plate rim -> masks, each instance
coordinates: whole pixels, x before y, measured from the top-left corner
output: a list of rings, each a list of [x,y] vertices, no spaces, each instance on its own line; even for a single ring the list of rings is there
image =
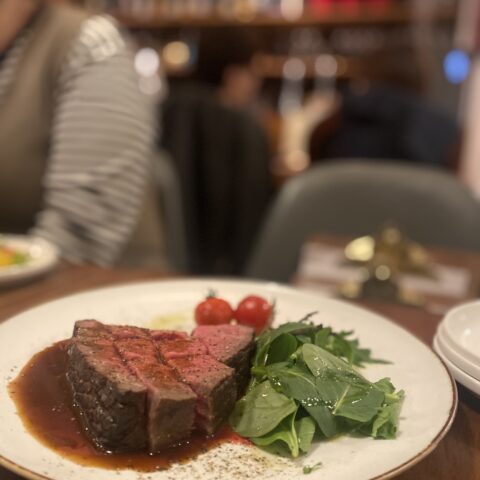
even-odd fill
[[[338,304],[346,305],[350,308],[364,311],[402,330],[432,353],[439,362],[448,378],[452,397],[452,402],[446,420],[437,434],[424,449],[410,459],[386,472],[371,478],[367,480],[388,480],[411,468],[425,458],[434,450],[449,431],[456,417],[458,406],[458,392],[455,379],[441,356],[429,345],[419,339],[416,335],[386,316],[370,310],[362,306],[327,297],[328,301]],[[100,293],[104,291],[121,289],[132,286],[140,288],[142,285],[184,283],[204,283],[213,282],[217,283],[252,284],[278,289],[287,293],[296,292],[308,296],[317,296],[321,299],[327,298],[308,290],[302,290],[292,285],[276,282],[245,278],[238,279],[230,277],[190,277],[188,278],[170,278],[128,282],[89,289],[56,298],[19,312],[0,323],[0,328],[20,316],[53,303],[76,298],[93,293]],[[0,454],[0,465],[30,480],[55,480],[54,478],[37,473],[10,460]]]

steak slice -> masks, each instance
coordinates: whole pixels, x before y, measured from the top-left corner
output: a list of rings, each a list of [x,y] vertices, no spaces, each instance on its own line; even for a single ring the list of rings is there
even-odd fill
[[[142,328],[133,326],[113,325],[105,325],[109,332],[117,339],[127,339],[142,338],[149,339],[149,330]]]
[[[173,371],[168,366],[162,365],[157,357],[156,347],[150,338],[121,338],[115,340],[115,345],[122,358],[135,375],[146,385],[148,393],[148,406],[147,427],[149,438],[149,449],[153,454],[165,447],[176,444],[189,437],[193,428],[195,413],[196,395],[187,385],[179,381]]]
[[[140,450],[147,448],[148,441],[146,417],[147,399],[147,389],[125,366],[118,355],[112,341],[105,332],[102,325],[94,321],[83,321],[76,324],[73,338],[68,348],[67,378],[72,390],[74,402],[79,410],[79,417],[93,443],[102,450],[121,452]]]
[[[192,339],[187,337],[185,338],[173,340],[165,340],[161,337],[157,335],[155,338],[155,342],[162,358],[165,360],[182,357],[200,355],[207,355],[208,353],[207,348],[204,343],[196,339]]]
[[[192,333],[192,337],[202,342],[207,348],[209,354],[221,363],[224,363],[235,370],[237,386],[237,395],[241,396],[245,390],[250,377],[250,371],[251,359],[255,349],[254,338],[254,331],[252,328],[240,325],[206,325],[196,327]]]
[[[150,330],[150,336],[156,340],[161,341],[183,340],[189,338],[188,333],[184,332],[169,330]]]
[[[86,320],[80,320],[76,322],[74,326],[73,337],[85,339],[86,338],[92,338],[96,339],[103,338],[111,339],[113,338],[107,327],[102,323],[92,319]]]
[[[236,399],[236,388],[235,373],[233,369],[217,361],[209,355],[196,355],[194,356],[174,356],[167,359],[168,365],[173,368],[181,379],[190,386],[197,396],[195,424],[198,429],[211,436],[225,420],[233,409]]]

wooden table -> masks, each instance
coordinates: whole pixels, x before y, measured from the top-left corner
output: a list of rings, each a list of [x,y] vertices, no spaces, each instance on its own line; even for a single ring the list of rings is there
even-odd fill
[[[397,477],[401,480],[422,480],[426,479],[445,480],[459,479],[464,480],[480,480],[480,401],[461,389],[457,416],[450,431],[434,452],[414,467]],[[46,301],[75,292],[107,285],[151,279],[159,279],[169,277],[163,273],[143,271],[111,270],[88,266],[74,266],[63,263],[55,273],[31,284],[6,290],[0,290],[0,322],[25,309]],[[390,304],[371,301],[362,303],[365,307],[389,317],[412,332],[428,344],[431,342],[436,326],[440,320],[440,316],[428,313],[422,310]],[[20,477],[0,467],[0,480],[20,480]],[[475,258],[480,262],[480,257]]]

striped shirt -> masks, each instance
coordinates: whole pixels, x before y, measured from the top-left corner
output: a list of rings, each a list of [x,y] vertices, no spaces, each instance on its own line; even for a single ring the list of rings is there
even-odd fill
[[[66,259],[76,262],[88,262],[109,265],[117,260],[134,231],[140,212],[149,171],[151,154],[155,133],[155,106],[158,95],[142,93],[142,88],[154,92],[156,88],[148,88],[148,82],[153,80],[158,87],[158,78],[141,78],[135,72],[131,53],[112,19],[105,16],[94,16],[84,21],[79,35],[71,47],[56,83],[55,104],[50,151],[43,183],[45,194],[43,210],[38,214],[32,233],[57,244]],[[0,105],[10,83],[14,82],[16,69],[31,32],[27,29],[16,41],[0,65]]]

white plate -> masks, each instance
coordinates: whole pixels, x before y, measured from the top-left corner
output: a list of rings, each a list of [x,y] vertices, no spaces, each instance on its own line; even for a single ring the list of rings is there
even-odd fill
[[[49,242],[43,239],[35,237],[20,235],[0,235],[0,244],[7,246],[24,253],[28,254],[29,258],[24,264],[5,266],[0,266],[0,286],[10,286],[36,277],[46,273],[54,268],[58,262],[59,254],[57,248]]]
[[[435,337],[433,343],[434,348],[438,355],[440,356],[447,366],[455,379],[465,387],[477,395],[480,395],[480,381],[469,375],[457,366],[449,359],[447,355],[442,349],[439,343],[437,335]]]
[[[442,324],[437,330],[436,338],[438,345],[445,356],[459,368],[469,375],[480,381],[480,363],[474,363],[467,357],[463,355],[461,351],[457,350],[454,343],[446,335]]]
[[[92,291],[51,302],[25,312],[0,325],[0,377],[2,388],[0,395],[0,463],[31,479],[76,480],[165,480],[234,478],[239,479],[306,479],[301,466],[321,463],[321,467],[309,475],[308,479],[335,480],[360,480],[389,478],[407,469],[431,452],[450,428],[456,409],[457,397],[455,384],[443,363],[428,347],[406,331],[382,317],[346,303],[270,283],[201,279],[195,280],[142,283]],[[7,381],[15,377],[32,355],[54,342],[69,337],[75,320],[83,318],[95,318],[107,323],[132,324],[152,327],[152,319],[167,315],[166,328],[178,328],[182,316],[177,313],[183,311],[187,329],[193,325],[192,310],[211,288],[233,303],[252,292],[276,300],[276,324],[299,319],[309,312],[318,311],[315,321],[340,329],[354,329],[362,344],[372,349],[376,357],[388,359],[394,363],[371,365],[362,372],[372,381],[389,376],[397,388],[405,390],[406,396],[402,411],[398,438],[394,440],[377,440],[347,436],[328,442],[317,443],[307,457],[292,461],[269,455],[256,448],[233,444],[225,444],[185,464],[173,466],[170,470],[146,474],[125,470],[116,472],[77,465],[61,457],[41,444],[26,431],[6,390]]]
[[[445,316],[441,324],[444,335],[461,355],[467,358],[476,365],[480,365],[480,301],[475,301],[458,306],[449,311]]]

